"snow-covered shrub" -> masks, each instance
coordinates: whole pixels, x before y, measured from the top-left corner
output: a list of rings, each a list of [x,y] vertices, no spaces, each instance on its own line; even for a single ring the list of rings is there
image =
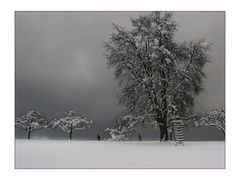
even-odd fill
[[[138,117],[130,115],[124,115],[126,116],[121,116],[117,119],[115,120],[114,124],[114,128],[109,128],[105,129],[106,133],[107,131],[111,137],[109,140],[120,141],[124,141],[129,139],[129,138],[133,133],[136,129],[138,124],[139,124],[139,119],[143,118],[142,117]]]

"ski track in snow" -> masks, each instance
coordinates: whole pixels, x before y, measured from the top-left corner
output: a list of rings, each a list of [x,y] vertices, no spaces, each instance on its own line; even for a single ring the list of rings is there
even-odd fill
[[[224,155],[224,141],[209,141],[189,142],[185,142],[185,146],[175,146],[173,142],[144,141],[140,142],[134,141],[119,142],[107,141],[94,141],[44,140],[16,140],[15,148],[15,167],[18,168],[225,168]]]

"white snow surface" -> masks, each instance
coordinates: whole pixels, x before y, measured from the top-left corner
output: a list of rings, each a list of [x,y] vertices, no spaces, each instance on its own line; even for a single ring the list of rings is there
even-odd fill
[[[15,167],[18,168],[225,168],[225,155],[224,151],[225,141],[209,141],[189,142],[185,142],[185,146],[175,146],[173,142],[143,141],[140,142],[136,141],[117,142],[113,141],[93,141],[47,140],[16,140],[15,147]]]

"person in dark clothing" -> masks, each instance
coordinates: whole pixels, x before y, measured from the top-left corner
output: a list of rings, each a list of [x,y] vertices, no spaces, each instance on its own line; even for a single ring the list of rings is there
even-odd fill
[[[138,136],[139,141],[143,140],[142,139],[141,135],[139,133]]]
[[[97,137],[96,137],[99,142],[101,139],[99,134],[97,134]]]

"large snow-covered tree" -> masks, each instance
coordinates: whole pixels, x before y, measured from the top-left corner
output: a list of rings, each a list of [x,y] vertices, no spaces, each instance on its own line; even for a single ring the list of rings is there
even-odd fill
[[[27,132],[27,137],[29,140],[31,136],[31,132],[32,132],[39,129],[48,127],[48,122],[47,122],[45,117],[39,112],[31,110],[32,111],[28,111],[27,113],[20,116],[15,119],[15,123],[16,127],[22,128],[26,130]]]
[[[93,123],[93,121],[88,121],[87,118],[82,117],[75,112],[70,110],[65,113],[65,117],[61,118],[58,120],[51,121],[50,126],[53,128],[58,127],[65,132],[69,134],[70,141],[72,138],[72,133],[77,130],[87,130],[85,129],[90,128]]]
[[[113,32],[109,40],[104,43],[105,51],[105,55],[109,68],[114,68],[114,74],[120,86],[120,91],[118,94],[119,103],[127,109],[129,115],[138,116],[143,116],[146,114],[153,114],[151,118],[147,117],[146,121],[150,124],[156,124],[160,130],[160,140],[168,140],[168,136],[167,125],[171,119],[172,115],[184,116],[193,105],[194,101],[194,97],[200,93],[202,89],[202,81],[205,76],[204,69],[205,64],[209,61],[208,52],[210,48],[209,44],[203,40],[199,40],[181,43],[176,41],[174,37],[177,30],[177,24],[173,18],[173,14],[169,12],[152,12],[131,20],[133,27],[128,30],[120,26],[113,24]]]

